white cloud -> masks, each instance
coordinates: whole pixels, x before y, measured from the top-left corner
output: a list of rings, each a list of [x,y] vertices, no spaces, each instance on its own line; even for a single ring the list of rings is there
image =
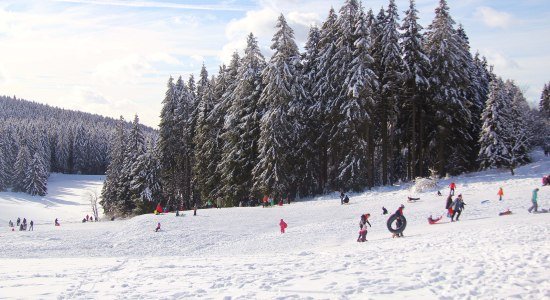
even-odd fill
[[[481,52],[487,59],[489,64],[495,66],[496,68],[503,69],[519,69],[520,67],[518,63],[514,60],[506,56],[498,51],[491,49],[482,49]]]
[[[506,28],[515,22],[515,20],[512,15],[506,12],[501,12],[489,7],[478,7],[476,10],[476,16],[481,19],[484,23],[490,27],[495,27]]]
[[[131,1],[109,0],[54,0],[58,2],[62,2],[97,5],[110,6],[136,7],[143,8],[167,8],[174,9],[197,10],[231,11],[241,11],[246,9],[246,7],[241,6],[233,4],[234,5],[227,5],[222,3],[218,4],[194,4],[174,3],[170,2],[148,1]]]

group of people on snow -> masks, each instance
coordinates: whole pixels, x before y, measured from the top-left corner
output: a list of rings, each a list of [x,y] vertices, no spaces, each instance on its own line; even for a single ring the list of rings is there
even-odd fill
[[[89,222],[94,222],[94,216],[85,215],[87,216],[84,219],[83,217],[82,223]],[[95,219],[95,222],[99,221],[98,220],[97,216]]]
[[[16,225],[19,229],[19,231],[33,231],[34,222],[31,220],[28,224],[26,218],[23,218],[22,222],[21,220],[19,216],[16,221]],[[10,221],[9,219],[9,227],[13,229],[10,230],[14,231],[15,230],[15,226],[11,219]]]

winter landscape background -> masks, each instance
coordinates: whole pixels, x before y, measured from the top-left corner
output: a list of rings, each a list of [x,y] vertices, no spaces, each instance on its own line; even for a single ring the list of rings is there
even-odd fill
[[[147,1],[137,3],[114,1],[55,1],[41,7],[30,1],[0,3],[0,38],[9,41],[0,51],[0,92],[16,96],[0,96],[0,229],[0,298],[207,298],[241,299],[488,298],[548,298],[548,189],[540,179],[550,173],[550,81],[536,94],[536,101],[523,73],[504,72],[495,52],[479,49],[479,31],[464,14],[466,5],[448,1],[387,1],[379,11],[373,3],[350,0],[326,3],[323,17],[316,16],[317,6],[308,14],[285,10],[271,1],[207,4]],[[107,86],[128,92],[108,111],[84,104],[76,111],[74,104],[51,106],[51,90],[59,88],[60,74],[40,74],[31,88],[20,81],[28,65],[9,52],[19,46],[20,18],[27,18],[29,27],[21,37],[31,45],[40,23],[53,32],[58,18],[80,16],[71,29],[73,35],[87,26],[88,14],[103,6],[113,8],[97,25],[106,47],[80,53],[79,61],[94,61],[94,55],[114,45],[110,35],[125,32],[109,20],[113,13],[125,21],[132,11],[162,19],[168,10],[207,11],[177,22],[200,32],[198,15],[219,21],[247,12],[243,22],[253,24],[254,5],[269,7],[271,42],[267,42],[265,29],[253,27],[239,38],[247,41],[228,52],[217,67],[194,50],[192,56],[202,58],[202,66],[194,66],[192,71],[168,68],[151,75],[152,61],[181,66],[181,62],[170,55],[153,54],[139,61],[147,71],[141,73],[125,66],[126,58],[118,60],[125,76],[115,77],[118,67],[97,64],[90,81],[80,86],[91,102],[109,103],[89,90],[105,88],[104,74],[111,76]],[[513,34],[521,26],[535,29],[536,25],[485,6],[476,8],[474,16]],[[467,205],[459,222],[449,223],[444,206],[450,182],[455,182]],[[392,238],[385,221],[402,203],[408,222],[404,238]],[[368,243],[356,243],[359,215],[371,213]],[[127,96],[139,98],[153,91],[157,92],[146,109],[127,100]],[[33,232],[6,225],[19,217],[34,222]],[[19,98],[35,88],[43,91],[45,100]],[[154,76],[155,88],[136,84],[142,76]],[[522,8],[548,11],[547,7],[534,0]],[[159,115],[159,122],[151,127],[143,125],[140,116],[151,126],[151,112]],[[18,75],[5,77],[3,60]],[[282,235],[277,226],[283,218],[290,226]],[[526,210],[536,200],[541,211],[532,214]],[[426,220],[430,215],[444,219],[432,226]],[[66,61],[58,64],[61,70],[71,65],[69,54]],[[348,205],[340,204],[344,193],[352,199]],[[498,188],[504,189],[503,201],[496,200]],[[208,45],[209,35],[193,45]],[[418,11],[430,5],[433,15]],[[122,111],[118,120],[105,116]],[[533,36],[547,28],[540,24]],[[88,214],[101,221],[89,223]],[[159,93],[160,78],[167,82]],[[45,40],[54,40],[53,34],[44,34]],[[127,80],[137,80],[129,90]],[[406,201],[408,197],[421,198],[414,202]],[[391,212],[382,216],[382,206]],[[45,86],[42,78],[53,78]],[[68,76],[66,84],[77,78]],[[32,65],[40,72],[40,63]]]

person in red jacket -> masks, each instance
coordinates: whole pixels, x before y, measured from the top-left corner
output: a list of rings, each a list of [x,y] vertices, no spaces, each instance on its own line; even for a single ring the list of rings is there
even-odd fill
[[[455,188],[456,188],[456,184],[453,182],[451,182],[449,186],[450,188],[450,195],[453,196],[454,196]]]
[[[283,221],[285,220],[281,219],[279,224],[280,226],[281,233],[285,233],[285,229],[287,228],[287,223]]]

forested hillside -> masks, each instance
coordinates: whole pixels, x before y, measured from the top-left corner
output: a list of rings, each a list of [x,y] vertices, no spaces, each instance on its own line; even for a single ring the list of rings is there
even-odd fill
[[[44,195],[47,191],[46,182],[50,172],[55,172],[71,174],[105,174],[110,158],[111,141],[114,135],[117,120],[97,115],[76,111],[63,109],[11,97],[0,96],[0,191],[10,188],[14,191],[20,191],[32,194]],[[155,133],[154,129],[139,125],[145,131],[147,136],[154,137]],[[131,125],[124,122],[125,126]]]

